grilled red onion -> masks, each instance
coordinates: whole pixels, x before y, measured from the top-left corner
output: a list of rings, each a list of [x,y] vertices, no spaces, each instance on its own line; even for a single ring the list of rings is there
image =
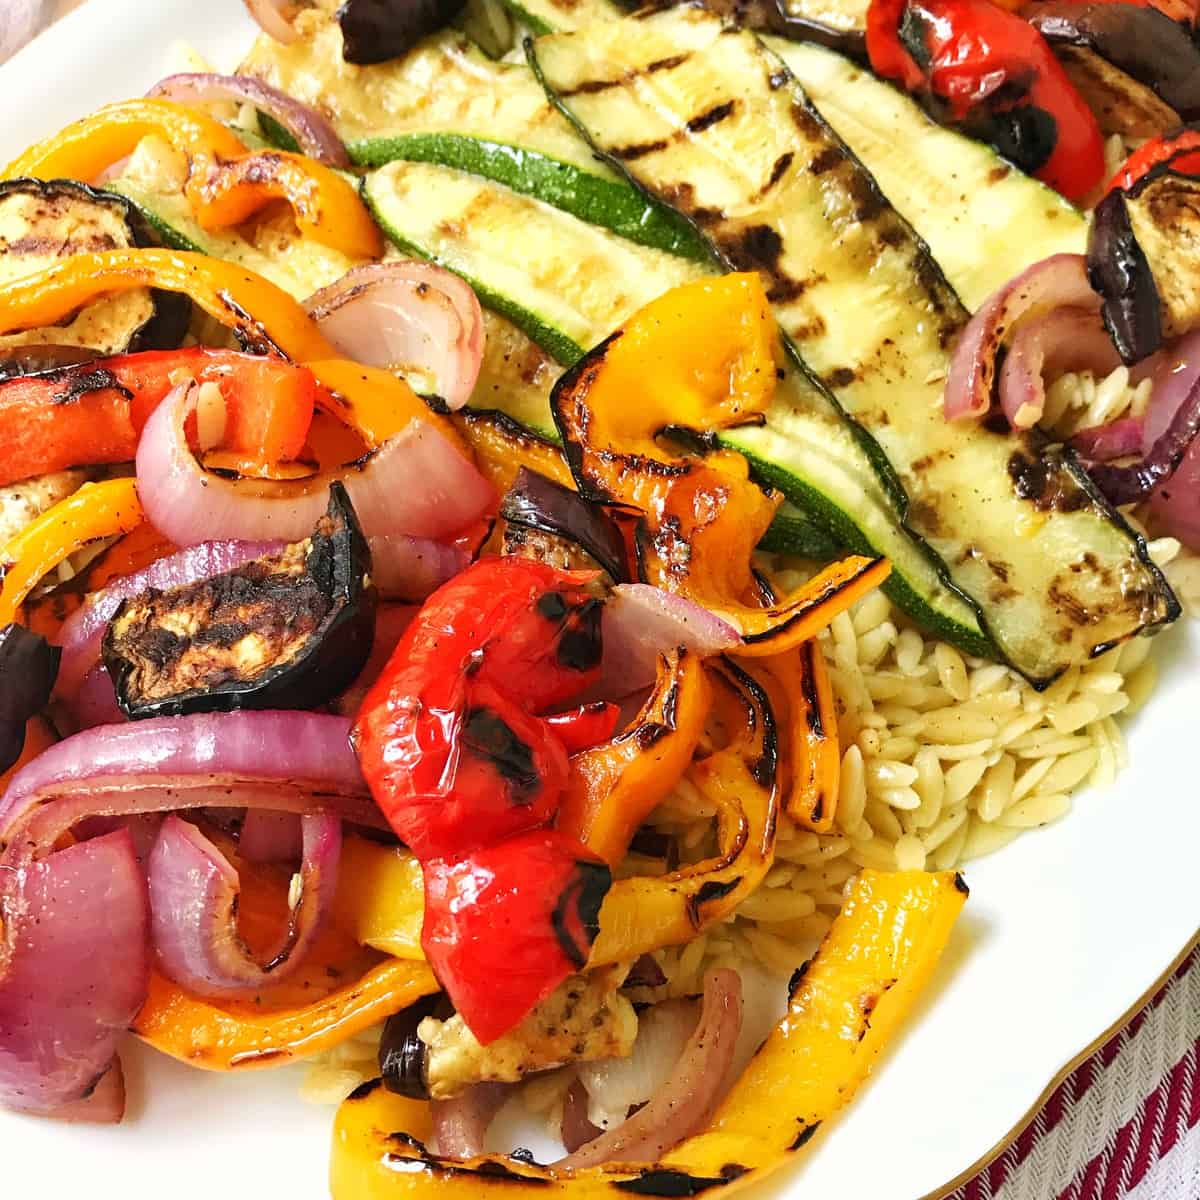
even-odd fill
[[[4,19],[0,24],[0,63],[13,55],[38,33],[49,21],[52,11],[48,0],[9,0],[4,9]]]
[[[309,298],[305,307],[332,343],[347,357],[368,365],[403,372],[416,372],[431,380],[432,390],[454,411],[466,405],[478,377],[484,349],[484,330],[481,306],[470,286],[457,275],[431,263],[415,260],[399,260],[356,267]]]
[[[205,471],[189,449],[184,424],[195,407],[195,387],[183,383],[156,408],[145,426],[137,452],[138,491],[148,519],[167,537],[179,545],[194,545],[210,540],[214,534],[227,539],[299,541],[308,535],[328,506],[328,482],[335,477],[342,481],[367,536],[396,535],[437,538],[455,533],[480,516],[494,501],[494,490],[469,460],[434,425],[416,419],[357,465],[297,484],[225,479]]]
[[[5,865],[19,869],[54,845],[60,836],[85,818],[230,806],[308,813],[319,807],[354,823],[385,828],[381,815],[371,801],[349,742],[349,722],[341,717],[303,712],[251,711],[151,719],[89,730],[57,743],[16,774],[0,803],[0,883]]]
[[[556,1164],[563,1169],[577,1169],[600,1166],[610,1162],[657,1162],[668,1150],[704,1126],[719,1102],[741,1029],[742,1001],[740,976],[729,968],[718,968],[706,976],[701,1017],[669,1079],[650,1101],[622,1124],[591,1141]]]
[[[604,696],[623,696],[654,683],[659,653],[681,645],[705,657],[732,649],[741,643],[740,634],[727,622],[693,602],[646,584],[620,584],[614,588],[603,610],[602,633],[604,648],[601,679],[596,691]]]
[[[296,814],[257,809],[245,812],[238,839],[238,852],[240,857],[250,863],[278,863],[300,860],[303,852],[302,818],[298,818]]]
[[[232,101],[249,104],[270,116],[290,133],[303,153],[333,167],[349,168],[351,163],[343,143],[331,124],[323,115],[280,90],[252,76],[196,72],[175,74],[160,81],[146,94],[185,103],[192,102]]]
[[[1121,365],[1121,360],[1096,311],[1073,307],[1065,307],[1043,315],[1022,321],[1014,328],[1000,374],[999,395],[1002,410],[1014,429],[1028,429],[1043,417],[1045,402],[1045,374],[1089,370],[1103,376]]]
[[[511,1094],[511,1085],[500,1083],[482,1083],[471,1086],[459,1096],[449,1100],[434,1101],[430,1106],[437,1152],[440,1156],[458,1159],[468,1159],[482,1154],[487,1131],[499,1110]]]
[[[986,415],[990,407],[999,351],[1009,333],[1021,322],[1067,306],[1094,312],[1099,312],[1100,300],[1089,285],[1083,255],[1058,254],[1033,265],[995,292],[974,315],[962,333],[952,357],[944,394],[944,414],[949,420]]]
[[[1123,418],[1106,425],[1090,427],[1079,431],[1071,437],[1070,444],[1085,461],[1096,463],[1106,462],[1140,453],[1144,443],[1144,421],[1140,418]]]
[[[10,876],[4,883],[6,939],[0,942],[0,1103],[19,1110],[77,1120],[118,1121],[124,1108],[119,1066],[113,1067],[117,1043],[143,1003],[148,983],[148,919],[145,882],[128,831],[71,846]]]
[[[106,725],[118,725],[126,723],[128,719],[121,710],[117,701],[114,685],[106,667],[98,662],[86,675],[73,696],[63,702],[69,714],[74,720],[76,732]]]
[[[93,594],[63,623],[56,640],[63,653],[55,693],[61,697],[71,697],[100,660],[100,644],[109,622],[123,600],[140,595],[150,589],[167,590],[231,571],[257,558],[281,552],[286,543],[225,541],[202,543],[158,560],[142,570],[117,579]]]
[[[560,1127],[561,1139],[568,1154],[572,1154],[601,1135],[602,1131],[600,1127],[592,1123],[589,1117],[589,1096],[587,1088],[580,1079],[576,1078],[572,1083],[565,1096]]]
[[[289,899],[289,921],[286,936],[264,966],[257,963],[237,935],[236,916],[240,890],[237,872],[228,860],[198,828],[174,815],[166,817],[147,866],[156,963],[165,975],[195,994],[216,997],[258,990],[266,984],[284,978],[302,962],[329,915],[336,888],[341,839],[341,822],[331,814],[317,813],[301,817],[303,852],[299,885]]]
[[[243,0],[248,12],[263,31],[275,40],[283,44],[290,44],[296,41],[299,36],[292,23],[295,16],[295,6],[287,0]]]
[[[430,539],[393,535],[368,538],[372,559],[372,578],[382,595],[395,599],[417,602],[426,599],[434,590],[465,569],[470,564],[470,556],[465,550]]]

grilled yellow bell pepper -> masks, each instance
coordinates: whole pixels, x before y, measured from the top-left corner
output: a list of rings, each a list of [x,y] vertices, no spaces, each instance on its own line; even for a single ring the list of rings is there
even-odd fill
[[[109,104],[26,151],[6,168],[4,178],[33,177],[42,179],[67,178],[92,182],[102,171],[132,153],[142,139],[153,134],[163,138],[187,159],[187,178],[183,191],[200,225],[210,230],[238,224],[275,199],[289,203],[300,232],[355,258],[377,258],[382,252],[382,236],[353,185],[329,168],[305,156],[273,150],[251,152],[230,129],[187,106],[163,99],[141,98]]]
[[[833,927],[805,972],[794,977],[786,1014],[722,1102],[706,1130],[680,1143],[658,1163],[613,1165],[570,1172],[495,1155],[462,1162],[436,1158],[423,1146],[430,1129],[427,1105],[393,1096],[378,1085],[362,1087],[340,1107],[335,1124],[330,1182],[333,1200],[398,1200],[402,1197],[474,1200],[491,1189],[502,1196],[545,1195],[548,1188],[584,1200],[608,1200],[616,1191],[648,1196],[685,1196],[746,1186],[782,1166],[853,1096],[930,978],[966,898],[966,887],[955,873],[866,871],[856,880]]]

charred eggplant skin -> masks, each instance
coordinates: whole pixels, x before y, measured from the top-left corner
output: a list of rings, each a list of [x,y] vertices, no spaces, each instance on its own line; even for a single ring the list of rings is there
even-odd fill
[[[47,705],[57,676],[61,653],[59,648],[51,645],[41,636],[16,623],[11,623],[0,629],[0,772],[7,771],[18,759],[24,747],[26,723]]]
[[[1087,267],[1089,283],[1102,298],[1102,317],[1117,350],[1126,365],[1136,362],[1158,350],[1163,342],[1160,296],[1150,265],[1134,234],[1127,206],[1127,194],[1115,188],[1096,207],[1087,247]]]
[[[372,649],[377,599],[370,577],[370,551],[343,486],[332,484],[328,512],[308,540],[226,574],[163,592],[152,591],[125,601],[113,616],[103,642],[103,653],[122,711],[132,719],[240,709],[309,709],[321,706],[347,687],[359,675]]]
[[[0,202],[16,193],[61,203],[86,205],[107,209],[121,220],[127,231],[129,245],[136,247],[160,246],[162,242],[157,233],[136,207],[124,197],[69,180],[41,180],[22,177],[0,182]],[[128,342],[122,349],[127,352],[177,348],[186,336],[192,315],[192,304],[186,295],[154,290],[152,294],[153,316],[138,328],[132,331]],[[62,240],[65,245],[69,239],[65,235]]]
[[[453,20],[464,7],[465,0],[345,0],[335,15],[343,33],[343,57],[346,62],[362,65],[379,63],[400,57],[421,39]]]
[[[1183,26],[1155,8],[1108,0],[1041,0],[1025,7],[1021,14],[1052,43],[1088,47],[1121,71],[1148,87],[1186,121],[1200,116],[1200,50]]]

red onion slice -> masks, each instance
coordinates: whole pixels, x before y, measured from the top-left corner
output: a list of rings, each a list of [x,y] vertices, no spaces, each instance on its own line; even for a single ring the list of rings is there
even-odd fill
[[[100,1079],[82,1098],[67,1103],[45,1114],[57,1121],[67,1123],[116,1124],[122,1120],[125,1112],[126,1098],[124,1075],[120,1059],[115,1057]]]
[[[591,1122],[589,1115],[589,1093],[581,1079],[577,1078],[572,1083],[564,1099],[560,1130],[561,1137],[568,1154],[572,1154],[600,1136],[604,1130]]]
[[[742,1021],[742,993],[740,976],[729,968],[718,968],[706,976],[701,1017],[669,1079],[653,1098],[629,1119],[562,1159],[557,1165],[567,1170],[601,1166],[610,1162],[657,1162],[669,1149],[704,1127],[719,1101],[735,1052]]]
[[[484,327],[481,306],[471,287],[461,277],[431,263],[415,260],[400,260],[359,266],[309,298],[305,307],[329,340],[347,357],[368,365],[401,372],[415,372],[430,379],[433,390],[452,411],[462,408],[468,401],[478,377],[484,350]]]
[[[602,633],[604,648],[601,679],[596,690],[603,696],[623,696],[655,683],[658,654],[681,645],[705,658],[732,649],[741,643],[741,636],[733,626],[698,604],[647,584],[620,584],[613,588],[602,614]]]
[[[83,731],[105,725],[119,725],[127,722],[127,718],[119,706],[112,680],[106,667],[98,662],[84,677],[74,696],[64,702],[69,715],[74,718],[76,731]]]
[[[143,431],[136,458],[139,496],[148,518],[163,535],[181,546],[194,545],[213,539],[298,541],[307,537],[327,508],[329,474],[299,484],[225,479],[205,471],[191,452],[185,434],[185,421],[195,407],[195,388],[184,383],[155,408]],[[365,533],[369,536],[399,535],[438,539],[456,533],[483,514],[495,501],[495,491],[475,467],[438,429],[428,422],[415,420],[358,464],[335,473],[346,488]]]
[[[303,853],[299,884],[289,901],[288,930],[279,947],[262,967],[255,961],[237,934],[236,917],[240,888],[236,870],[228,860],[197,827],[171,814],[162,825],[147,867],[155,954],[161,971],[190,992],[205,996],[228,996],[255,990],[284,978],[300,964],[323,927],[333,903],[341,843],[341,824],[335,816],[317,812],[301,817]]]
[[[1073,307],[1065,307],[1041,316],[1024,320],[1014,328],[1000,374],[999,395],[1002,410],[1014,429],[1032,428],[1042,419],[1045,405],[1045,374],[1089,370],[1099,375],[1106,375],[1121,365],[1121,360],[1096,311]]]
[[[0,62],[7,60],[36,35],[48,22],[52,14],[52,8],[48,0],[8,0],[4,9],[4,19],[0,23]]]
[[[119,1120],[124,1104],[119,1072],[112,1074],[117,1044],[144,1001],[148,982],[148,917],[145,883],[129,833],[124,831],[69,847],[21,870],[10,890],[4,943],[0,943],[0,1103],[18,1110],[79,1120]]]
[[[500,1083],[482,1083],[471,1086],[459,1096],[451,1099],[431,1102],[431,1113],[437,1152],[440,1156],[457,1159],[469,1159],[483,1153],[486,1134],[493,1120],[512,1092],[512,1085]]]
[[[170,75],[154,86],[146,95],[185,103],[192,102],[233,101],[248,104],[269,115],[292,135],[302,153],[335,168],[349,168],[351,163],[343,143],[329,121],[314,109],[301,103],[282,91],[252,76],[196,72]]]
[[[381,594],[390,598],[414,602],[422,601],[443,584],[470,565],[470,556],[465,550],[429,539],[392,535],[368,538],[372,559],[372,578]]]
[[[238,852],[240,857],[249,863],[279,863],[299,860],[303,853],[302,819],[294,814],[257,809],[246,811],[238,838]]]
[[[281,552],[287,543],[281,541],[261,542],[222,541],[202,543],[158,560],[142,570],[115,580],[102,589],[88,596],[84,603],[64,622],[55,640],[63,651],[55,692],[60,697],[71,697],[100,660],[101,641],[112,617],[124,599],[140,595],[150,589],[165,590],[224,574],[260,557]]]
[[[999,351],[1009,332],[1020,321],[1066,306],[1099,312],[1100,300],[1088,283],[1083,255],[1058,254],[1033,265],[995,292],[974,315],[960,337],[951,360],[944,396],[944,413],[948,420],[984,416],[989,410]]]
[[[1080,430],[1071,437],[1070,444],[1086,461],[1097,463],[1107,462],[1139,453],[1144,445],[1144,422],[1142,418],[1126,417],[1102,426],[1095,426]]]
[[[295,43],[299,36],[292,23],[295,16],[295,7],[286,0],[244,0],[247,11],[263,31],[275,40],[283,44]]]

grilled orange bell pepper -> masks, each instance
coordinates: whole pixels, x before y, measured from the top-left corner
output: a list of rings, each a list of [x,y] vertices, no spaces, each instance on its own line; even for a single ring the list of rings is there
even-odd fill
[[[151,287],[186,294],[205,311],[236,333],[247,349],[260,353],[279,353],[295,361],[335,358],[337,353],[299,303],[281,289],[245,268],[200,254],[155,248],[114,250],[76,255],[55,261],[46,268],[0,286],[0,334],[53,325],[101,294]]]
[[[135,479],[123,478],[100,483],[85,484],[80,490],[51,508],[23,529],[0,550],[0,568],[3,572],[3,582],[0,588],[0,627],[14,621],[29,594],[46,575],[71,555],[92,542],[130,532],[143,521],[143,511],[137,496]]]
[[[575,483],[560,447],[540,437],[502,413],[491,411],[474,411],[465,409],[454,415],[454,421],[474,453],[476,462],[480,470],[502,496],[511,488],[521,467],[526,467],[567,487],[574,488]]]
[[[142,139],[152,134],[162,137],[187,158],[188,177],[183,191],[199,223],[208,230],[239,224],[274,199],[289,203],[301,232],[354,258],[377,258],[382,252],[382,237],[354,187],[334,171],[301,155],[277,151],[250,152],[242,141],[225,126],[184,105],[161,99],[144,98],[118,102],[104,107],[30,149],[6,168],[4,177],[69,178],[90,182],[115,162],[132,153]]]
[[[853,884],[840,913],[813,960],[793,981],[787,1012],[724,1099],[705,1130],[683,1141],[656,1163],[613,1164],[574,1172],[495,1155],[461,1162],[435,1157],[422,1142],[429,1128],[428,1105],[394,1096],[379,1086],[360,1089],[339,1108],[334,1130],[330,1182],[333,1200],[398,1200],[404,1197],[429,1197],[433,1200],[474,1200],[493,1191],[500,1197],[553,1191],[579,1200],[609,1200],[616,1192],[662,1196],[724,1195],[786,1165],[823,1123],[848,1103],[928,983],[966,898],[966,887],[955,873],[865,871]]]
[[[609,740],[576,754],[570,759],[570,773],[555,827],[579,839],[614,868],[623,857],[634,835],[651,811],[668,796],[688,767],[704,729],[710,691],[700,659],[680,649],[660,657],[654,690],[628,728]]]
[[[816,579],[779,600],[765,598],[750,559],[782,500],[752,481],[745,457],[719,448],[697,458],[664,448],[661,436],[677,429],[705,436],[715,429],[762,419],[774,393],[778,334],[761,279],[750,273],[707,278],[672,290],[635,313],[618,332],[588,354],[559,381],[553,396],[555,415],[580,492],[641,511],[637,532],[638,565],[645,581],[688,597],[723,615],[743,632],[743,655],[775,654],[803,642],[886,577],[891,567],[883,560],[852,557],[830,567]]]

